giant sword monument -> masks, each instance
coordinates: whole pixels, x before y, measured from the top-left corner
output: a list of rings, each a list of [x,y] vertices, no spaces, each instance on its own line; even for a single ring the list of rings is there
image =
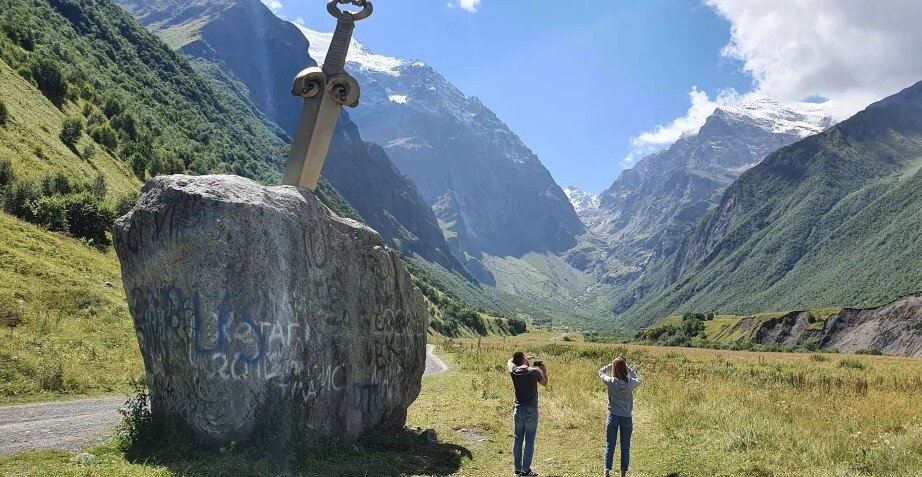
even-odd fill
[[[424,368],[428,313],[425,303],[402,266],[398,255],[384,245],[378,233],[361,223],[334,215],[314,193],[341,107],[358,105],[359,84],[343,70],[355,22],[372,14],[372,4],[364,0],[332,0],[327,8],[337,19],[337,28],[325,65],[300,72],[292,92],[305,101],[283,186],[268,187],[238,176],[161,176],[147,182],[134,209],[115,223],[114,238],[132,318],[144,363],[154,424],[165,435],[187,435],[205,446],[218,448],[229,445],[268,444],[275,448],[333,438],[352,440],[369,433],[399,429],[405,424],[407,408],[417,397]],[[350,3],[362,9],[353,14],[339,7]]]

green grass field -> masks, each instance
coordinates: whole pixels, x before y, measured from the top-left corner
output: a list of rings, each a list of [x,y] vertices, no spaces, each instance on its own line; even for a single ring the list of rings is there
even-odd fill
[[[0,460],[0,474],[14,476],[62,475],[124,476],[219,475],[432,475],[495,476],[510,475],[510,434],[511,388],[503,363],[515,348],[538,354],[548,362],[551,384],[542,394],[535,469],[543,476],[602,476],[603,429],[606,406],[604,389],[596,377],[597,369],[617,354],[625,354],[646,379],[636,395],[632,476],[919,476],[922,470],[922,361],[905,358],[740,352],[589,344],[543,332],[502,339],[444,341],[437,350],[451,366],[449,372],[423,380],[423,392],[410,411],[408,424],[437,430],[441,445],[428,450],[409,438],[388,442],[366,442],[334,452],[326,451],[282,464],[230,452],[211,457],[187,453],[155,453],[127,458],[109,445],[91,450],[98,458],[89,464],[70,463],[71,453],[41,452]]]
[[[7,317],[0,331],[0,404],[50,400],[87,395],[120,393],[126,390],[129,379],[142,377],[143,369],[121,281],[118,262],[113,251],[101,252],[73,239],[48,232],[41,228],[0,213],[0,317]]]

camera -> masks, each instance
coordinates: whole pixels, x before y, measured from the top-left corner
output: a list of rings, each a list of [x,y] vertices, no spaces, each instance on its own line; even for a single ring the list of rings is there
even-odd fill
[[[543,360],[536,360],[531,364],[535,367],[542,367],[544,364]]]

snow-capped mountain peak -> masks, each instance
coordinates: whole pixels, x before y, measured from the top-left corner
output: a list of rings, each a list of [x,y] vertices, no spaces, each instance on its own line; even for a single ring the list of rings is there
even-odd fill
[[[421,63],[408,61],[397,58],[374,54],[362,44],[353,38],[349,50],[347,61],[358,65],[362,70],[369,70],[394,76],[401,76],[400,68],[412,63]],[[333,36],[333,33],[323,33],[312,30],[303,25],[295,23],[310,43],[309,54],[319,64],[323,63]]]
[[[600,201],[599,195],[588,193],[576,186],[569,186],[563,189],[564,192],[578,214],[586,211],[598,209]]]
[[[722,106],[716,110],[714,114],[741,117],[747,118],[749,122],[767,131],[778,134],[791,134],[803,137],[810,136],[821,132],[834,124],[832,117],[826,112],[826,108],[822,104],[800,102],[783,104],[769,98],[763,97],[741,103],[736,105]]]

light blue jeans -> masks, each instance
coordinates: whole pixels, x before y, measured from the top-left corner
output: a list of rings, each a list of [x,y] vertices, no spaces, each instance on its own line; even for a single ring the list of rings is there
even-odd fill
[[[621,470],[628,470],[630,458],[630,445],[633,426],[632,417],[625,417],[619,416],[609,413],[606,426],[607,442],[605,457],[605,470],[612,470],[614,454],[619,434],[621,439]]]
[[[531,407],[519,407],[514,410],[514,441],[513,450],[515,471],[526,473],[530,472],[534,453],[534,446],[539,416],[539,412],[537,408]]]

